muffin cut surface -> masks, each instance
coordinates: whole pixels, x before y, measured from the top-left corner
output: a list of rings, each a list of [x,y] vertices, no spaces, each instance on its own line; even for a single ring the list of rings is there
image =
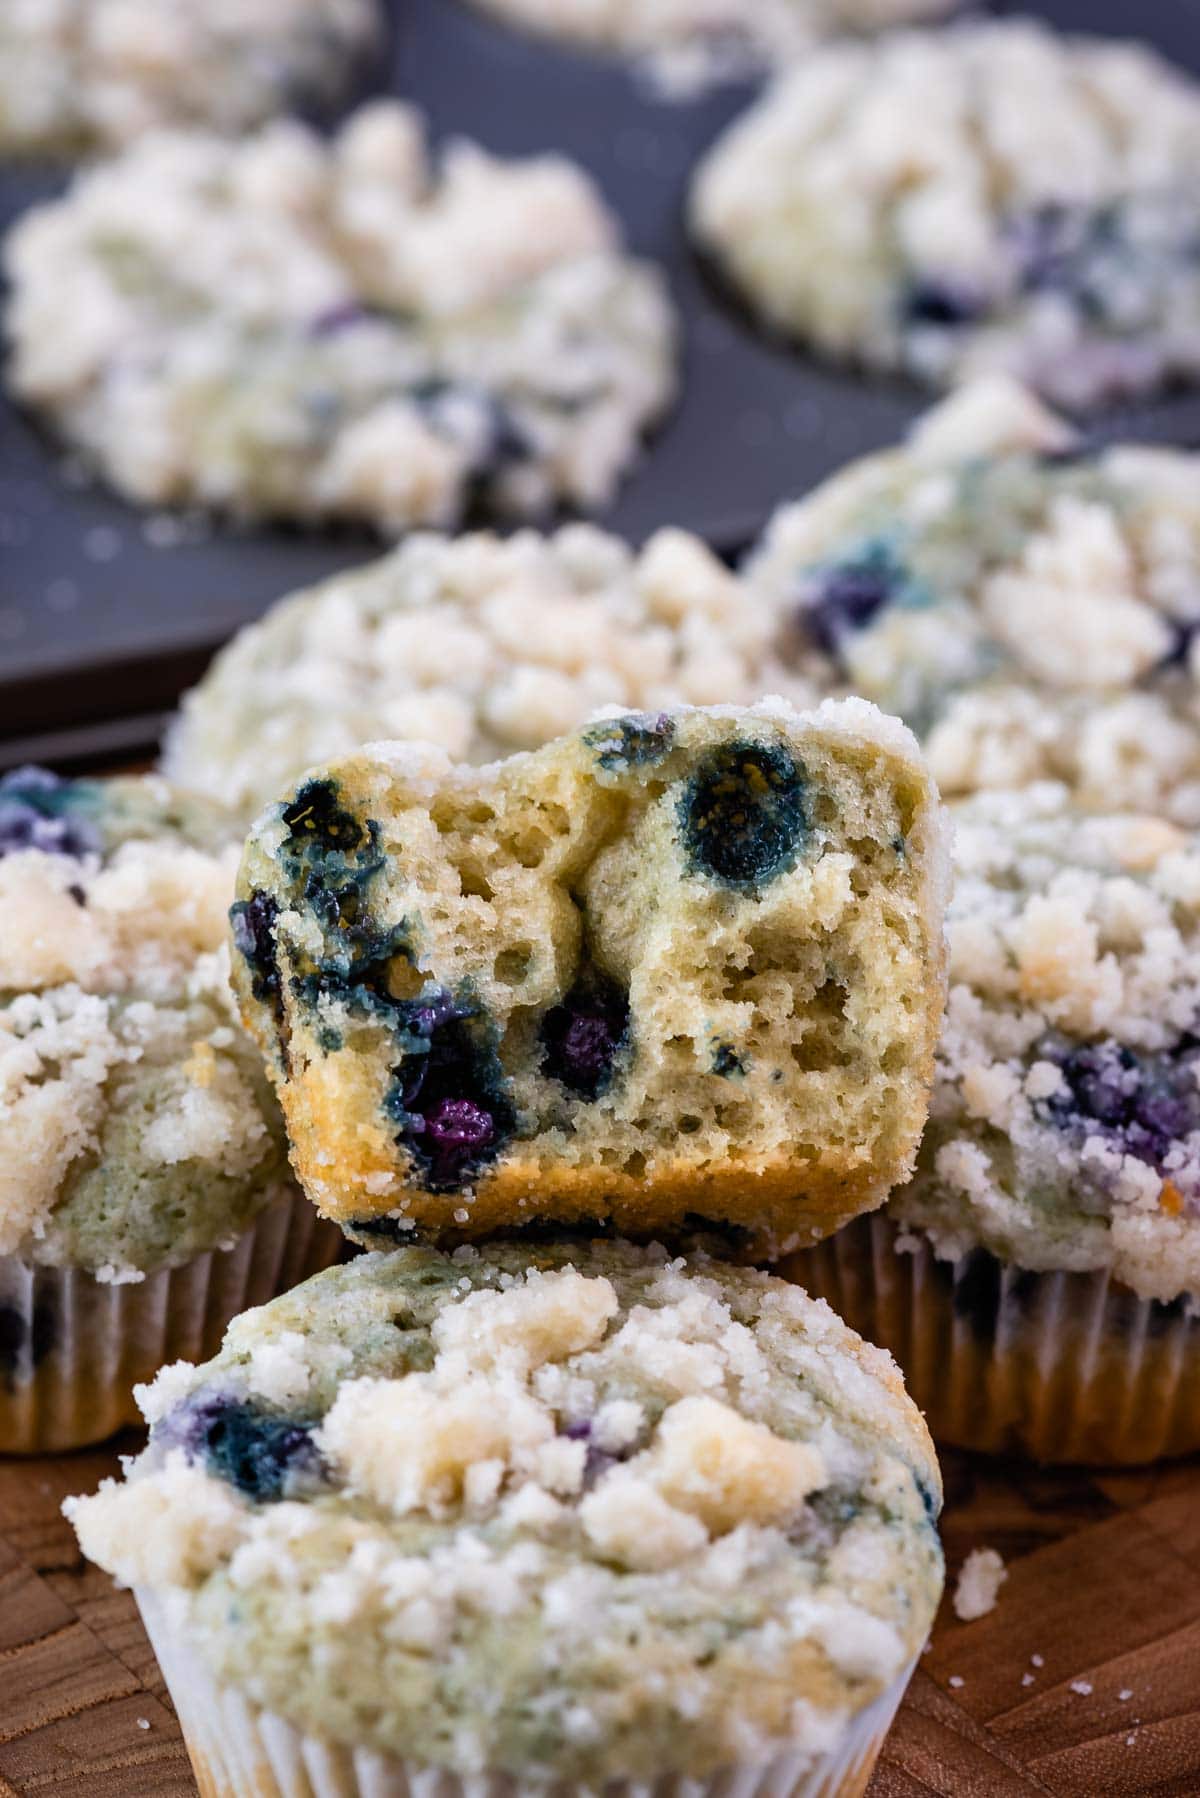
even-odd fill
[[[305,779],[293,796],[265,812],[248,840],[233,917],[235,974],[248,1024],[266,1051],[288,1120],[296,1170],[311,1198],[355,1238],[372,1243],[580,1221],[637,1234],[715,1223],[778,1252],[878,1203],[910,1166],[924,1117],[941,997],[942,846],[936,796],[908,733],[860,701],[798,715],[777,700],[752,709],[623,715],[483,771],[455,767],[428,746],[377,745]]]

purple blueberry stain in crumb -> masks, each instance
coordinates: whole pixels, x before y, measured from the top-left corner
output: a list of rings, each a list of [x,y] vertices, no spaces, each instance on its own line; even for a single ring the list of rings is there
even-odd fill
[[[560,1433],[569,1441],[586,1443],[586,1455],[583,1473],[583,1490],[588,1491],[606,1474],[614,1467],[631,1458],[640,1446],[639,1442],[631,1442],[618,1452],[600,1448],[594,1441],[594,1420],[582,1419],[567,1424]]]
[[[1042,1111],[1062,1127],[1074,1127],[1085,1135],[1101,1134],[1122,1152],[1166,1172],[1168,1159],[1182,1141],[1200,1130],[1200,1039],[1189,1033],[1171,1050],[1140,1054],[1113,1039],[1074,1045],[1053,1038],[1041,1046],[1041,1057],[1059,1066],[1064,1086],[1043,1103]]]
[[[457,995],[433,985],[415,1000],[391,1001],[393,1029],[402,1052],[384,1102],[385,1115],[399,1127],[397,1141],[409,1150],[429,1191],[457,1191],[501,1151],[515,1129],[516,1115],[496,1050],[495,1031],[481,1004],[465,991]]]
[[[629,1007],[627,997],[613,981],[590,969],[542,1019],[543,1072],[580,1097],[594,1100],[610,1082],[617,1056],[627,1043],[629,1031]]]
[[[926,598],[890,543],[879,539],[861,544],[840,559],[802,572],[798,584],[795,623],[801,634],[845,672],[844,651],[852,639],[872,625],[882,611],[895,604],[916,605]]]
[[[80,860],[102,851],[102,835],[87,811],[95,807],[99,793],[94,783],[65,781],[49,771],[38,767],[21,767],[0,778],[0,857],[31,850]]]

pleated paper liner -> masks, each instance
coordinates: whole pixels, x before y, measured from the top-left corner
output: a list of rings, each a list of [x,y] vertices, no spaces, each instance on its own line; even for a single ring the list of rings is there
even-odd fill
[[[909,1680],[914,1662],[874,1701],[849,1722],[837,1747],[822,1755],[784,1753],[763,1766],[728,1768],[706,1779],[667,1775],[643,1781],[609,1781],[600,1788],[564,1781],[543,1784],[496,1772],[459,1776],[448,1771],[412,1765],[394,1756],[320,1740],[214,1679],[156,1593],[134,1589],[142,1616],[179,1717],[202,1798],[527,1798],[600,1798],[664,1798],[862,1798],[889,1728]]]
[[[1187,1295],[1169,1304],[1142,1299],[1107,1273],[1037,1273],[1002,1262],[981,1247],[955,1260],[939,1260],[926,1240],[906,1232],[903,1251],[896,1246],[902,1232],[884,1211],[855,1221],[832,1238],[790,1258],[779,1270],[831,1305],[851,1328],[893,1353],[936,1441],[994,1454],[1019,1454],[1045,1463],[1139,1464],[1200,1449],[1200,1310]]]
[[[263,1303],[337,1261],[345,1245],[341,1233],[292,1188],[268,1205],[231,1248],[211,1250],[176,1268],[163,1269],[134,1284],[104,1284],[83,1270],[36,1265],[14,1256],[0,1257],[0,1453],[51,1453],[99,1442],[140,1417],[131,1393],[134,1384],[151,1380],[160,1366],[181,1359],[203,1361],[217,1352],[227,1325],[241,1311]]]

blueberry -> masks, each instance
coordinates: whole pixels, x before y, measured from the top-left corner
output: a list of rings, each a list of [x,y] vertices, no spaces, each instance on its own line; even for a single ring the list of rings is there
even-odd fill
[[[1163,1171],[1170,1151],[1179,1140],[1200,1128],[1200,1088],[1195,1080],[1200,1047],[1190,1035],[1185,1037],[1170,1051],[1141,1056],[1113,1039],[1069,1047],[1060,1041],[1047,1041],[1040,1053],[1060,1066],[1065,1088],[1046,1101],[1042,1113],[1062,1126],[1093,1135],[1095,1125],[1122,1151]]]
[[[271,1005],[278,1015],[281,1010],[281,986],[275,939],[275,930],[279,909],[277,901],[264,891],[256,890],[248,901],[236,901],[230,909],[230,920],[234,945],[251,969],[251,987],[254,998]]]
[[[785,746],[734,742],[708,754],[688,784],[679,804],[678,815],[686,854],[693,872],[710,875],[733,887],[752,887],[772,879],[794,863],[808,832],[804,773]]]
[[[335,852],[343,856],[361,847],[368,836],[362,822],[340,803],[338,784],[329,778],[309,780],[298,790],[294,799],[282,809],[282,818],[290,833],[291,846],[307,857],[314,847],[327,854]]]
[[[95,788],[89,783],[66,782],[44,768],[21,767],[0,778],[0,857],[29,849],[81,859],[102,849],[101,835],[93,821],[82,813],[84,803],[94,803]]]
[[[712,1061],[712,1073],[724,1078],[743,1076],[746,1072],[746,1064],[730,1044],[718,1040],[714,1045]]]
[[[586,971],[560,1002],[546,1013],[540,1029],[543,1048],[542,1071],[582,1098],[593,1099],[609,1084],[615,1058],[628,1039],[629,1009],[627,996],[615,983],[595,971]]]
[[[913,327],[929,326],[947,329],[957,329],[976,322],[984,315],[987,309],[982,296],[968,287],[951,279],[928,278],[914,282],[904,293],[902,304],[904,322]]]
[[[402,1052],[384,1101],[386,1116],[400,1126],[397,1139],[413,1156],[430,1191],[457,1191],[499,1154],[515,1128],[516,1117],[491,1031],[480,1007],[466,996],[455,997],[442,988],[432,988],[415,1000],[391,1001],[393,1029]]]
[[[847,673],[844,652],[847,642],[870,625],[883,609],[906,598],[912,587],[911,576],[887,543],[870,542],[836,563],[806,571],[801,578],[795,619],[800,632]]]
[[[195,1403],[190,1401],[165,1421],[163,1433],[168,1442],[178,1441],[190,1458],[203,1460],[210,1474],[226,1480],[255,1503],[277,1502],[299,1484],[313,1485],[323,1476],[323,1463],[313,1440],[313,1426],[266,1411],[255,1403],[212,1394]]]
[[[653,714],[631,714],[602,722],[584,731],[582,740],[593,752],[599,765],[607,771],[614,772],[630,767],[651,764],[663,758],[671,748],[675,733],[674,721],[667,713]]]
[[[309,336],[317,340],[333,337],[381,315],[375,310],[356,300],[350,299],[328,307],[314,317],[308,327]]]
[[[587,1445],[583,1477],[583,1489],[588,1491],[613,1467],[630,1458],[640,1445],[634,1440],[618,1452],[602,1450],[593,1441],[593,1423],[589,1420],[579,1420],[565,1426],[562,1433],[569,1441],[583,1441]]]

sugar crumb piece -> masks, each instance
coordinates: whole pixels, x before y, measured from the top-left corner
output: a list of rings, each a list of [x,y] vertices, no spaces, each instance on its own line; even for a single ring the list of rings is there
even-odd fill
[[[1022,1687],[1027,1687],[1032,1686],[1035,1682],[1035,1675],[1031,1672],[1027,1672],[1022,1675],[1021,1682]]]
[[[992,1611],[996,1605],[999,1587],[1008,1576],[1002,1558],[996,1550],[990,1548],[974,1549],[968,1554],[960,1572],[953,1600],[954,1612],[960,1620],[969,1621],[978,1619]]]
[[[1092,1683],[1086,1680],[1080,1679],[1070,1682],[1069,1689],[1075,1694],[1086,1697],[1092,1695],[1093,1691],[1093,1687]]]
[[[150,1720],[144,1717],[139,1717],[136,1719],[137,1727],[142,1730],[150,1730]]]
[[[948,1678],[948,1683],[951,1688],[958,1689],[963,1687],[965,1683],[963,1676],[953,1675]]]
[[[1128,1702],[1134,1695],[1132,1689],[1128,1688],[1123,1688],[1117,1693],[1118,1701],[1123,1702]]]
[[[1043,1655],[1035,1653],[1030,1656],[1031,1664],[1036,1668],[1042,1668],[1045,1664]]]

